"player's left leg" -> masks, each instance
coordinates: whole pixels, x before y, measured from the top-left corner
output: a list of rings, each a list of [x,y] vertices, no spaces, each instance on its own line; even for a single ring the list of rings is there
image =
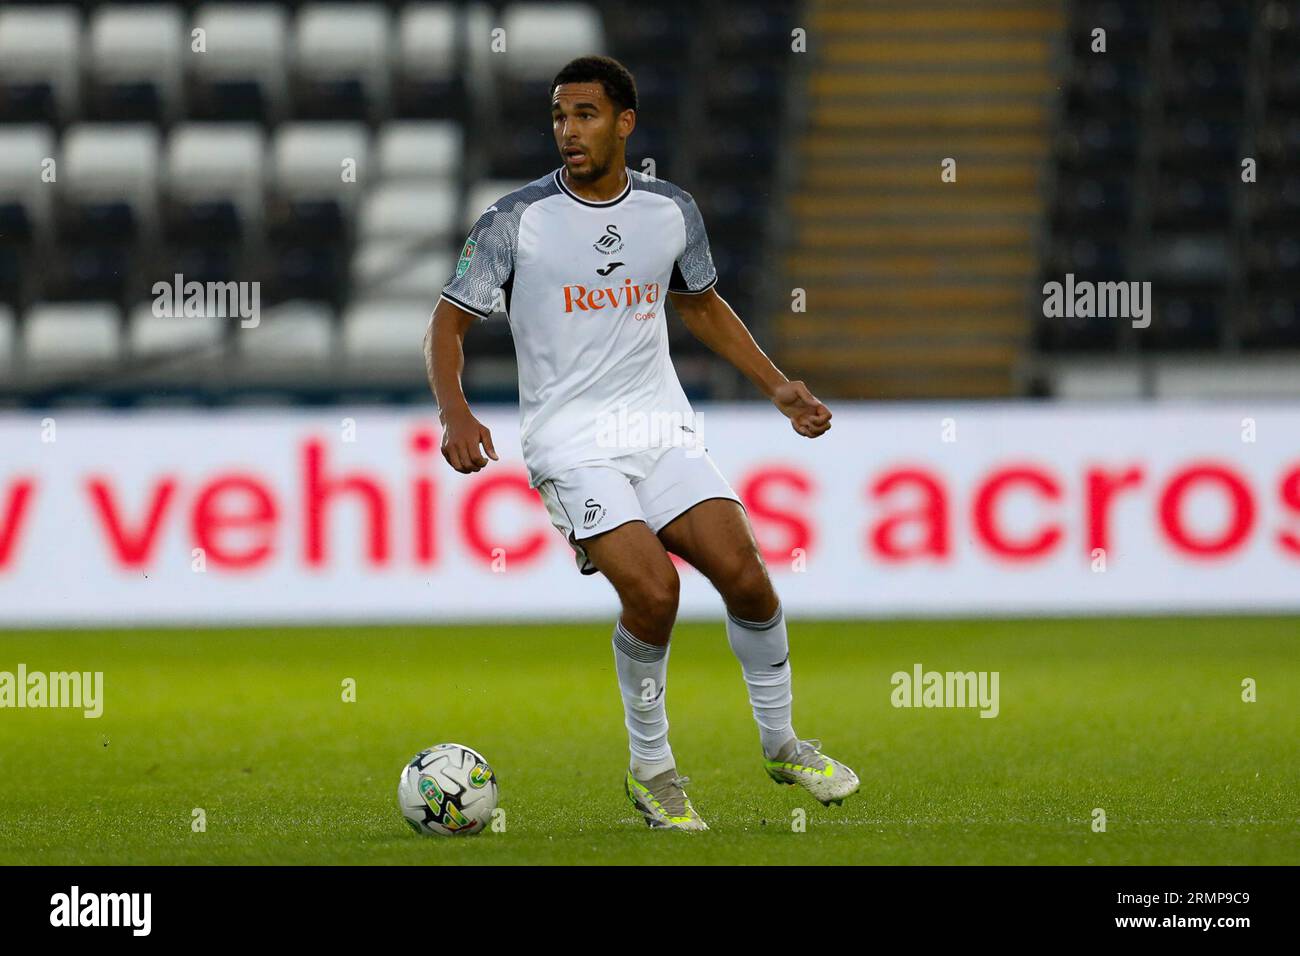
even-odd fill
[[[707,455],[687,455],[676,449],[665,455],[637,489],[651,524],[666,548],[699,569],[721,595],[727,610],[727,633],[730,646],[740,662],[754,717],[759,727],[767,773],[779,783],[801,784],[823,803],[838,802],[858,789],[858,778],[850,768],[819,752],[820,741],[799,739],[793,730],[790,656],[785,618],[743,507]]]

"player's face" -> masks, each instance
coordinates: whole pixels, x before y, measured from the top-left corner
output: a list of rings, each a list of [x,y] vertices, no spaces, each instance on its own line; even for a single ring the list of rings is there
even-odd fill
[[[619,152],[621,144],[631,130],[634,114],[630,109],[619,114],[600,83],[571,83],[558,85],[554,90],[551,110],[554,136],[570,178],[577,181],[588,181],[598,179],[609,171]]]

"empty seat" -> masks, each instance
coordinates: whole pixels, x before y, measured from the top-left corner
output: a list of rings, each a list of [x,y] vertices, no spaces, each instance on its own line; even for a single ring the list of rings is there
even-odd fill
[[[355,200],[359,183],[365,183],[370,160],[369,136],[363,124],[349,122],[304,122],[284,124],[277,132],[272,148],[272,179],[277,191],[283,194],[302,197],[326,196],[348,205]]]
[[[114,234],[120,239],[124,230],[144,227],[156,221],[159,166],[159,134],[155,127],[145,124],[96,124],[76,124],[64,137],[60,181],[62,198],[74,207],[79,205],[93,207],[89,212],[102,217],[102,231]]]
[[[183,82],[183,57],[190,57],[190,36],[185,32],[180,9],[167,4],[103,5],[92,12],[89,29],[89,61],[96,117],[103,119],[166,121],[180,113]]]
[[[286,364],[308,367],[326,362],[334,355],[333,313],[328,306],[313,302],[292,301],[263,311],[256,327],[240,329],[235,337],[243,365],[249,367]]]
[[[201,7],[195,16],[194,27],[204,31],[207,53],[192,59],[195,94],[190,113],[206,118],[271,120],[285,115],[288,106],[286,65],[289,61],[289,41],[285,10],[278,4],[210,3]]]
[[[115,306],[104,302],[77,302],[73,303],[40,303],[27,310],[24,327],[24,360],[34,366],[62,366],[115,360],[119,354],[119,312]]]
[[[457,46],[458,42],[456,12],[450,2],[409,3],[400,12],[397,33],[397,63],[400,72],[410,78],[423,80],[449,82],[456,73]]]
[[[45,230],[49,222],[53,191],[50,184],[42,179],[46,159],[55,159],[55,148],[52,134],[47,128],[39,126],[0,126],[0,244],[16,242],[24,243]]]
[[[272,281],[267,295],[274,300],[318,298],[340,304],[346,277],[346,249],[355,207],[366,187],[370,162],[368,132],[360,123],[290,123],[280,128],[272,148],[271,201],[268,205],[268,234],[272,243]]]
[[[182,316],[156,315],[152,301],[135,306],[130,315],[127,333],[127,352],[134,357],[147,357],[161,354],[205,358],[221,350],[227,319],[217,316]]]
[[[196,230],[209,230],[214,218],[228,214],[237,218],[239,225],[259,222],[263,213],[265,176],[264,163],[265,143],[261,128],[253,124],[231,123],[191,123],[176,127],[168,142],[166,160],[166,188],[175,205],[178,216]]]
[[[414,184],[400,183],[383,183],[365,197],[359,218],[359,233],[362,239],[391,238],[426,238],[436,240],[448,240],[454,233],[458,199],[456,191],[449,183]]]
[[[367,242],[359,248],[353,258],[351,295],[355,298],[378,296],[402,298],[421,298],[431,303],[451,277],[456,258],[442,249],[430,249],[427,243],[415,244],[398,240],[383,239]]]
[[[563,64],[576,57],[604,52],[605,42],[599,14],[592,6],[580,3],[517,3],[507,8],[504,17],[504,28],[508,43],[504,56],[504,70],[513,81],[532,82],[539,80],[549,81]]]
[[[378,298],[358,301],[344,314],[343,331],[344,356],[351,370],[373,369],[376,364],[385,366],[386,370],[402,370],[417,375],[423,363],[423,339],[431,318],[433,305],[431,301],[424,299]]]
[[[46,4],[39,6],[14,6],[0,12],[0,114],[11,120],[67,121],[76,115],[79,105],[80,19],[77,9],[68,4]]]
[[[454,179],[462,162],[462,131],[458,124],[451,122],[396,121],[384,125],[379,135],[376,151],[379,177],[383,180],[406,179]]]
[[[457,14],[451,2],[412,3],[405,6],[399,15],[395,53],[397,110],[403,116],[444,116],[467,117],[470,112],[464,100],[467,90],[483,91],[488,74],[482,54],[474,56],[460,43]],[[471,73],[472,63],[482,63],[478,77]]]
[[[298,14],[294,41],[298,88],[296,98],[300,115],[322,118],[364,118],[385,112],[389,91],[390,24],[388,10],[376,3],[318,3],[304,6]]]

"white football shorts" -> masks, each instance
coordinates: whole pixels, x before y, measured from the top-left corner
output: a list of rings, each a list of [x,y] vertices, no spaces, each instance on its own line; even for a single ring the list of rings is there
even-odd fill
[[[537,488],[554,524],[573,548],[578,569],[587,576],[599,570],[590,561],[581,542],[631,521],[642,521],[656,534],[668,523],[698,503],[715,498],[729,499],[743,504],[704,449],[669,445],[579,466],[543,481]]]

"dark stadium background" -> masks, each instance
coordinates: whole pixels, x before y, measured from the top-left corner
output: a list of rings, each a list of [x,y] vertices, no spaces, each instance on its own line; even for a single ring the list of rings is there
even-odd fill
[[[0,4],[0,667],[105,672],[104,715],[0,712],[0,863],[526,862],[1295,863],[1300,541],[1300,0],[836,0],[721,2],[76,2]],[[470,226],[491,201],[560,165],[548,125],[548,82],[572,56],[612,54],[634,72],[642,99],[628,164],[681,185],[699,201],[724,296],[779,366],[833,408],[833,431],[810,444],[668,315],[674,360],[685,390],[710,423],[710,453],[743,495],[791,621],[796,719],[860,770],[863,795],[792,840],[785,824],[798,798],[762,785],[740,685],[708,583],[683,570],[683,622],[674,636],[673,744],[698,782],[692,798],[718,831],[715,843],[655,845],[630,818],[616,785],[623,749],[607,644],[616,606],[601,579],[580,579],[519,466],[513,341],[503,315],[475,326],[467,338],[466,393],[492,425],[503,461],[470,478],[443,465],[420,342]],[[407,834],[391,802],[398,770],[413,752],[441,740],[463,740],[494,762],[514,831],[432,848]],[[1002,672],[999,718],[891,708],[889,676],[915,667]],[[1151,283],[1151,322],[1048,315],[1043,286],[1064,280]],[[258,315],[155,315],[155,286],[178,277],[257,290]],[[67,767],[88,768],[94,788],[67,786]],[[210,811],[205,836],[189,829],[194,807]],[[356,703],[339,702],[340,681],[356,678]],[[311,811],[299,799],[306,779],[321,789]]]
[[[239,3],[4,3],[0,23],[0,361],[3,402],[12,407],[202,405],[253,401],[428,400],[417,340],[476,212],[504,190],[558,166],[545,111],[547,81],[570,56],[598,49],[624,60],[638,79],[642,104],[628,159],[692,190],[701,204],[724,294],[782,366],[814,383],[823,398],[1155,396],[1236,392],[1294,395],[1300,383],[1288,358],[1300,344],[1297,266],[1300,9],[1294,2],[1026,3],[982,3]],[[1157,306],[1152,330],[1139,336],[1108,320],[1048,321],[1041,314],[1040,282],[1065,275],[1153,282]],[[152,285],[179,273],[194,281],[259,281],[267,326],[248,336],[217,318],[177,324],[148,315]],[[471,339],[470,398],[513,401],[515,384],[508,327],[495,321]],[[753,398],[747,386],[673,322],[678,371],[693,398]],[[942,158],[957,158],[957,183],[937,189]],[[1262,172],[1248,188],[1239,174],[1248,155]],[[1108,31],[1105,55],[1091,52],[1095,27]],[[805,289],[810,309],[791,312],[793,288]],[[790,53],[796,27],[807,32],[805,56]],[[490,52],[495,26],[509,38],[504,53]],[[356,161],[356,182],[340,180],[343,159]],[[52,158],[56,182],[32,175]],[[206,52],[193,52],[195,28],[204,31]]]

